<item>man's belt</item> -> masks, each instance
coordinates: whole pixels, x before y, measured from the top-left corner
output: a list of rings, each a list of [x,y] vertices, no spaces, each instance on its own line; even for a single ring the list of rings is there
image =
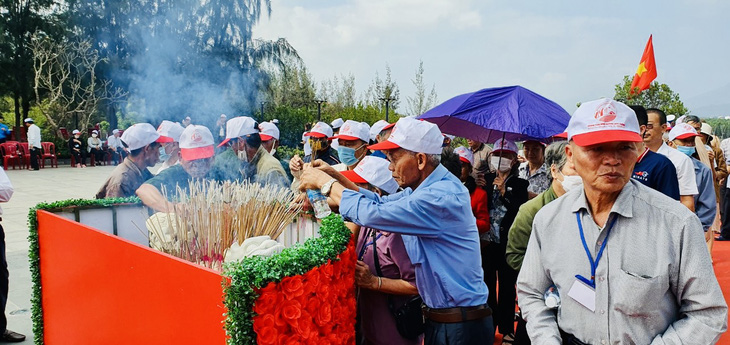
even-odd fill
[[[424,305],[422,309],[424,317],[429,320],[440,323],[457,323],[481,319],[492,315],[492,310],[485,304],[483,305],[468,307],[445,308],[439,309],[430,308]]]
[[[571,334],[565,332],[560,329],[560,333],[562,340],[562,344],[565,345],[588,345],[588,344],[581,341],[577,338]]]

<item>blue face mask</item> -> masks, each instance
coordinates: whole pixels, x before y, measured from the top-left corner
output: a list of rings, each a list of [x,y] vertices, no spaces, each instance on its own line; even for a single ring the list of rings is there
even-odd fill
[[[677,150],[684,154],[688,156],[692,156],[696,151],[696,149],[695,147],[683,146],[677,145]]]
[[[159,162],[163,162],[167,161],[170,157],[170,155],[166,153],[164,145],[159,148]]]
[[[357,164],[359,159],[355,156],[356,150],[358,149],[355,149],[347,147],[340,145],[337,150],[340,161],[348,166],[351,166]]]

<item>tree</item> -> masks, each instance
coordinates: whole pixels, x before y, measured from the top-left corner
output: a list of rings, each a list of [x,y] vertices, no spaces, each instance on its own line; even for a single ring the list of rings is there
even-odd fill
[[[614,99],[630,105],[640,105],[646,108],[657,108],[663,110],[667,115],[672,114],[678,116],[688,114],[689,112],[680,99],[679,94],[671,90],[669,86],[665,84],[660,84],[656,81],[652,82],[649,89],[645,90],[637,95],[630,95],[631,87],[632,77],[627,75],[623,77],[623,82],[615,85],[615,94]]]
[[[118,85],[129,92],[133,105],[144,104],[144,109],[132,109],[146,120],[176,119],[188,114],[204,123],[202,116],[222,113],[250,113],[257,109],[271,79],[270,71],[282,70],[288,58],[299,59],[297,52],[285,39],[270,41],[252,38],[252,29],[262,15],[271,15],[271,0],[211,0],[207,1],[183,0],[70,0],[73,16],[74,30],[93,42],[101,55],[108,63],[100,65],[100,76],[111,79]],[[126,104],[121,109],[130,109]]]
[[[411,80],[416,90],[415,95],[411,97],[407,97],[408,110],[407,113],[414,116],[421,115],[436,105],[437,99],[437,95],[435,89],[435,85],[432,87],[430,92],[427,96],[426,86],[423,78],[424,72],[423,61],[421,60],[417,69],[414,79]]]
[[[379,106],[384,107],[385,103],[379,99],[393,99],[390,103],[390,108],[394,111],[398,108],[399,102],[399,90],[396,82],[392,80],[390,67],[386,63],[386,71],[385,80],[381,79],[377,71],[373,82],[368,89],[365,95],[364,104],[370,106]]]
[[[0,0],[0,48],[0,75],[7,76],[0,81],[0,91],[11,92],[15,106],[15,124],[19,129],[22,118],[28,117],[33,97],[33,78],[32,55],[30,48],[30,40],[33,34],[40,32],[44,32],[48,35],[58,36],[62,34],[64,28],[59,24],[61,16],[57,10],[61,5],[58,1],[50,0]],[[20,131],[16,131],[16,140],[20,140]]]
[[[66,40],[56,42],[47,37],[34,37],[30,44],[33,55],[34,81],[34,89],[37,105],[46,119],[50,129],[54,132],[60,127],[68,124],[73,116],[75,120],[75,128],[89,129],[92,117],[97,111],[99,104],[104,101],[114,101],[126,95],[121,89],[113,87],[111,81],[98,78],[96,74],[96,66],[104,60],[99,57],[99,52],[92,48],[92,44],[88,41],[80,41],[70,42]],[[81,121],[79,126],[79,117]]]

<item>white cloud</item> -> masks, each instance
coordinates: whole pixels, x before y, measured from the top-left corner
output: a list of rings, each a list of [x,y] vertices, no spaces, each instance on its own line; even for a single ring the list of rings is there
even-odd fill
[[[341,74],[354,73],[358,92],[364,91],[378,70],[382,75],[385,63],[389,64],[401,89],[401,98],[410,95],[413,90],[410,81],[420,59],[424,61],[427,84],[435,83],[441,101],[457,94],[494,86],[520,84],[558,102],[571,112],[576,102],[613,95],[613,86],[635,70],[649,34],[653,33],[660,80],[689,97],[726,84],[730,67],[725,61],[730,58],[730,48],[722,43],[730,34],[730,29],[721,13],[729,6],[720,1],[704,0],[704,8],[698,9],[690,2],[665,4],[647,3],[603,3],[591,6],[575,1],[565,3],[532,1],[511,3],[471,0],[351,0],[313,4],[292,0],[274,1],[272,17],[255,27],[254,36],[272,39],[284,36],[297,49],[317,81]],[[712,66],[713,73],[698,73],[692,66]]]

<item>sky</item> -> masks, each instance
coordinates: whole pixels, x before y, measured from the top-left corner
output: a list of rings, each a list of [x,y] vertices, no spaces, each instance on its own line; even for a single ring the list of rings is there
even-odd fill
[[[577,103],[614,95],[614,85],[621,82],[623,75],[634,75],[648,39],[652,33],[658,74],[657,81],[668,85],[679,94],[692,113],[701,116],[730,114],[730,27],[727,16],[730,11],[730,1],[720,0],[636,1],[551,1],[429,0],[272,0],[272,14],[254,27],[254,37],[269,39],[284,37],[296,48],[313,77],[318,82],[342,74],[354,74],[358,93],[364,93],[377,72],[382,76],[388,64],[401,92],[401,111],[405,110],[405,97],[414,95],[415,88],[411,83],[420,60],[424,63],[425,81],[437,89],[439,103],[459,94],[490,87],[520,85],[551,99],[572,113]]]

